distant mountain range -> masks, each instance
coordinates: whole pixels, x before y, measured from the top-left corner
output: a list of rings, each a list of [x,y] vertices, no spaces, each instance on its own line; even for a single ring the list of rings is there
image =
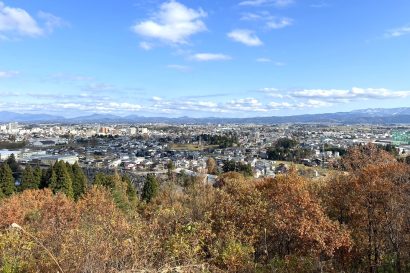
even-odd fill
[[[0,113],[0,123],[14,122],[29,123],[148,123],[195,124],[244,124],[248,123],[261,124],[299,123],[330,123],[353,124],[410,124],[410,107],[401,108],[383,109],[384,108],[358,110],[347,112],[301,115],[287,116],[256,117],[244,118],[222,118],[214,117],[202,118],[180,117],[176,118],[160,117],[147,117],[132,115],[123,117],[109,114],[95,114],[74,118],[65,118],[61,116],[57,116],[44,114],[22,114],[4,111]]]

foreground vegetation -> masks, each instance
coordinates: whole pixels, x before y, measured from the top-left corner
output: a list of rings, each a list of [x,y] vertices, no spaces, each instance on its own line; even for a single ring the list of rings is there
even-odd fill
[[[4,272],[58,272],[60,267],[65,272],[295,272],[410,272],[410,166],[399,162],[392,155],[374,146],[362,146],[349,150],[340,165],[342,171],[322,181],[302,178],[294,170],[273,179],[252,179],[235,172],[223,174],[215,187],[198,182],[189,184],[182,188],[170,182],[166,183],[159,189],[154,177],[148,179],[140,198],[133,191],[128,180],[116,174],[112,176],[99,175],[92,184],[84,189],[82,182],[76,182],[81,175],[70,174],[69,167],[61,164],[48,171],[54,181],[42,189],[27,189],[17,193],[8,191],[0,202],[0,269]],[[55,186],[68,184],[75,185],[73,189]]]

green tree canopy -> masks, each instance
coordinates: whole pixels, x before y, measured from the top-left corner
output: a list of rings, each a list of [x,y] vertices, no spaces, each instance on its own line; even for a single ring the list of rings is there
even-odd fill
[[[34,172],[30,165],[27,165],[23,172],[21,182],[21,190],[34,189],[38,189],[40,185],[38,179],[35,177]]]
[[[53,171],[50,180],[50,187],[53,191],[55,193],[59,192],[63,192],[65,194],[70,198],[74,198],[72,180],[68,171],[66,165],[63,161],[60,161],[55,163],[53,167]]]
[[[147,202],[149,202],[158,194],[159,188],[159,184],[155,176],[156,175],[149,174],[143,188],[142,195],[142,199]]]
[[[0,168],[0,197],[3,196],[9,196],[11,195],[16,191],[15,180],[11,169],[7,163],[3,163],[1,167]]]

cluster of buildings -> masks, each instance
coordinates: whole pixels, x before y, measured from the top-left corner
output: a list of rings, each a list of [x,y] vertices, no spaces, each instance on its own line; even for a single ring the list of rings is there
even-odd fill
[[[376,143],[382,145],[393,144],[398,133],[402,131],[410,131],[410,128],[402,127],[359,125],[353,126],[305,124],[263,125],[182,125],[152,124],[137,125],[119,124],[74,124],[70,125],[60,124],[24,124],[11,123],[0,125],[0,157],[0,161],[5,161],[12,153],[21,163],[48,165],[60,160],[71,163],[78,162],[82,167],[90,169],[118,169],[132,173],[166,173],[168,164],[171,160],[178,171],[207,174],[207,161],[209,157],[214,158],[220,172],[223,168],[224,162],[228,160],[250,164],[255,177],[271,177],[278,173],[286,172],[290,163],[269,160],[268,153],[275,141],[281,138],[291,138],[297,140],[301,148],[311,151],[309,157],[302,159],[297,163],[316,168],[326,167],[327,163],[340,157],[340,151],[354,145],[362,143]],[[236,142],[228,147],[207,143],[202,136],[204,135],[235,136]],[[410,143],[403,137],[398,146],[401,155],[410,155]],[[7,143],[21,143],[21,148],[7,149]],[[318,176],[320,172],[314,169],[313,175]]]

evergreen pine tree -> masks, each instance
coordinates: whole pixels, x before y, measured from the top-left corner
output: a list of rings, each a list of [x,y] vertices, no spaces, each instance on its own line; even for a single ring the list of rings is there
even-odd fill
[[[142,193],[142,199],[147,202],[150,202],[157,194],[159,190],[159,184],[155,176],[155,175],[150,174],[147,176],[147,180],[144,185]]]
[[[43,169],[42,171],[40,187],[39,187],[40,189],[49,188],[50,185],[53,172],[53,166],[51,166],[47,169]]]
[[[27,165],[23,173],[21,181],[21,190],[34,189],[38,189],[39,187],[39,183],[38,185],[34,175],[33,170],[30,165]]]
[[[123,176],[122,181],[126,184],[127,188],[126,192],[129,200],[130,202],[134,202],[137,198],[137,193],[136,189],[131,180],[128,176]]]
[[[12,172],[12,174],[15,180],[18,178],[19,174],[21,171],[20,165],[18,163],[14,154],[11,154],[7,160],[6,161],[6,162],[10,168]]]
[[[93,185],[100,185],[105,187],[111,190],[115,188],[115,182],[113,178],[113,176],[110,176],[103,173],[97,173],[94,179]]]
[[[11,169],[7,163],[3,163],[1,167],[0,168],[0,190],[1,194],[0,195],[6,196],[10,196],[11,195],[16,191],[15,180]]]
[[[53,191],[55,193],[59,192],[63,192],[66,196],[70,198],[74,198],[74,196],[72,182],[69,172],[66,167],[66,164],[62,161],[60,161],[55,163],[52,174],[50,180],[50,187]]]
[[[73,185],[73,191],[75,200],[77,200],[86,192],[87,188],[88,182],[87,178],[82,169],[78,164],[79,163],[75,163],[71,168],[72,168],[73,177],[72,181]]]
[[[93,185],[100,186],[104,186],[105,184],[105,174],[104,174],[100,172],[96,174],[93,181]]]
[[[33,171],[34,180],[36,184],[37,186],[38,184],[37,188],[39,188],[42,180],[42,171],[40,167],[38,166],[36,166]]]

